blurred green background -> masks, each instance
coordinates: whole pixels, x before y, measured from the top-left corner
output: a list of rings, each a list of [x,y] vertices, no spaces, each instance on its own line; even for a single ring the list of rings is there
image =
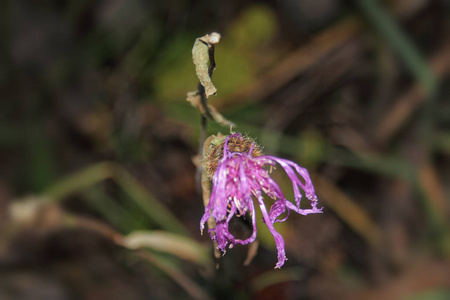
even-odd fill
[[[137,0],[21,1],[3,0],[0,9],[0,299],[382,299],[450,299],[450,236],[449,232],[450,158],[450,1],[376,0],[159,1]],[[275,226],[285,238],[288,261],[281,270],[273,270],[277,251],[272,237],[262,222],[258,226],[259,251],[249,266],[243,266],[249,246],[237,246],[225,254],[216,270],[210,237],[200,235],[199,222],[204,210],[196,179],[193,160],[199,147],[200,113],[185,100],[187,92],[195,90],[198,84],[190,52],[196,38],[217,30],[223,36],[215,51],[216,69],[212,79],[219,92],[207,101],[238,126],[234,129],[257,139],[266,153],[293,160],[310,170],[324,214],[305,216],[291,214],[287,222]],[[288,198],[294,199],[287,176],[273,173]],[[229,133],[231,129],[209,122],[207,134]],[[239,237],[250,234],[238,221],[232,227]]]

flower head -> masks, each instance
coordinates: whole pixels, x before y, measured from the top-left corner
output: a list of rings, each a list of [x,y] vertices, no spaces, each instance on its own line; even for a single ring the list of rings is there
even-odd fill
[[[315,213],[322,213],[322,208],[317,208],[317,199],[314,188],[307,170],[288,160],[266,155],[260,155],[259,147],[255,152],[255,143],[252,143],[248,152],[241,152],[229,146],[230,139],[237,141],[245,141],[240,132],[226,137],[223,147],[222,157],[219,161],[212,177],[213,186],[210,199],[200,223],[200,227],[203,232],[204,225],[211,217],[215,219],[216,226],[208,230],[211,237],[217,243],[220,250],[225,252],[227,245],[231,248],[236,244],[244,245],[255,241],[257,232],[254,202],[252,196],[256,199],[261,210],[264,221],[275,240],[278,254],[278,261],[275,268],[280,268],[286,260],[284,239],[275,229],[273,225],[276,222],[285,222],[291,210],[303,215]],[[269,175],[269,171],[263,167],[267,165],[274,166],[278,163],[285,171],[292,183],[295,199],[295,204],[286,200],[278,185]],[[250,237],[244,240],[235,238],[229,231],[229,222],[235,216],[245,216],[248,212],[252,219],[253,232]],[[304,191],[305,195],[311,202],[312,209],[300,209],[300,203],[302,196],[300,189]],[[268,211],[264,202],[263,192],[275,201]],[[287,211],[288,215],[280,220],[280,216]],[[256,152],[258,156],[254,157]]]

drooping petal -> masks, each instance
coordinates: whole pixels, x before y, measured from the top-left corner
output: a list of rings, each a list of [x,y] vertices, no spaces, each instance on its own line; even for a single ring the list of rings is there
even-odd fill
[[[226,221],[222,221],[218,223],[217,223],[215,227],[214,228],[209,230],[209,233],[213,241],[217,242],[218,247],[222,252],[226,252],[226,250],[228,243],[229,242],[233,243],[234,238],[231,234],[228,229],[228,224]]]
[[[258,202],[263,216],[263,218],[269,230],[273,236],[275,241],[278,255],[278,261],[275,267],[276,268],[281,268],[284,264],[286,260],[285,249],[285,245],[283,237],[276,231],[270,219],[261,194],[259,194],[257,198],[258,198]]]
[[[236,204],[238,210],[241,215],[245,215],[245,214],[249,208],[249,206],[252,201],[251,196],[251,192],[246,173],[245,174],[246,168],[244,160],[239,166],[239,181],[240,189],[239,194],[241,201],[235,201],[239,204]]]
[[[268,187],[267,188],[269,193],[266,192],[269,196],[275,199],[285,199],[285,198],[280,188],[276,182],[270,177],[267,177],[267,183]],[[274,197],[271,196],[273,195]]]
[[[208,204],[205,208],[205,212],[201,219],[200,224],[201,235],[202,234],[203,234],[204,225],[208,220],[211,216],[211,214],[213,207],[213,203],[210,197],[210,200]]]
[[[213,177],[213,187],[210,199],[210,203],[212,203],[212,208],[213,212],[212,213],[213,217],[217,220],[221,220],[226,218],[227,214],[227,199],[226,195],[227,175],[227,170],[226,165],[218,165],[216,172]]]
[[[287,160],[281,159],[280,158],[272,157],[272,159],[282,166],[282,167],[285,171],[291,181],[293,187],[295,200],[297,207],[300,207],[300,203],[301,201],[302,195],[299,189],[299,185],[302,188],[303,184],[298,178],[294,171],[289,165]]]
[[[286,206],[288,201],[284,200],[283,202],[280,198],[280,200],[275,201],[273,205],[271,207],[269,213],[269,217],[271,221],[271,223],[280,222],[284,222],[289,216],[289,209],[287,210],[287,214],[285,218],[280,220],[277,218],[281,215],[286,212]]]
[[[229,231],[229,223],[231,219],[234,215],[236,209],[232,206],[231,210],[227,218],[227,219],[219,221],[214,228],[209,230],[209,233],[213,241],[217,242],[218,246],[218,247],[221,251],[225,253],[226,251],[227,244],[230,243],[230,248],[232,248],[236,242],[235,243],[235,238]]]
[[[205,209],[205,212],[201,219],[200,224],[200,229],[202,234],[203,234],[204,224],[207,222],[211,215],[210,213],[211,209],[210,210],[209,203],[208,205]]]
[[[288,200],[286,203],[287,208],[296,212],[302,215],[314,214],[318,213],[322,213],[323,208],[318,209],[315,203],[313,203],[313,208],[311,209],[302,209],[298,208],[290,202]]]
[[[291,161],[283,159],[279,159],[285,162],[294,168],[298,173],[305,181],[305,185],[301,184],[300,185],[305,192],[306,197],[310,200],[316,199],[317,197],[315,193],[315,190],[308,172],[305,168],[303,168]]]

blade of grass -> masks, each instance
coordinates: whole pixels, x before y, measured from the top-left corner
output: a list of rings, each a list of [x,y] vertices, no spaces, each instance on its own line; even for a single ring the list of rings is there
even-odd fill
[[[27,145],[26,149],[28,152],[28,177],[30,181],[31,188],[35,191],[38,191],[53,181],[56,177],[56,163],[54,159],[53,150],[53,141],[49,135],[44,133],[45,131],[45,121],[36,117],[29,121],[28,122],[26,132],[26,137]]]
[[[133,249],[148,248],[162,252],[169,253],[182,259],[188,260],[198,264],[206,266],[211,265],[208,254],[209,250],[192,239],[184,236],[162,231],[135,231],[125,237],[123,242],[125,247],[129,249]]]
[[[58,202],[67,197],[77,192],[80,192],[87,189],[92,186],[101,182],[107,179],[114,177],[114,168],[112,163],[108,162],[101,162],[83,169],[60,180],[53,184],[49,187],[43,191],[42,196],[47,197],[51,201]]]
[[[433,95],[436,91],[438,84],[436,77],[419,51],[388,14],[383,9],[379,1],[373,0],[357,0],[355,2],[370,21],[371,23],[388,42],[399,55],[400,59],[404,62],[406,66],[421,84],[428,96]]]
[[[91,207],[98,212],[109,222],[116,228],[121,232],[126,233],[132,232],[134,230],[143,228],[138,220],[119,204],[103,192],[98,188],[94,186],[83,193],[87,200],[90,207]]]
[[[364,239],[371,246],[378,250],[382,249],[382,232],[377,225],[366,212],[366,211],[353,200],[345,194],[336,186],[326,178],[321,176],[313,176],[313,180],[320,199],[324,201],[327,207],[333,210],[344,222]]]
[[[115,178],[118,185],[128,193],[135,202],[150,218],[153,221],[160,225],[163,229],[185,235],[189,235],[183,224],[166,208],[155,199],[148,191],[145,187],[141,185],[138,181],[122,168],[116,168],[116,174]]]
[[[193,299],[206,300],[211,299],[207,293],[177,267],[169,261],[162,255],[155,253],[150,253],[149,251],[139,250],[134,252],[145,260],[159,269],[184,289]],[[125,237],[105,224],[94,219],[87,218],[65,213],[63,220],[65,226],[83,228],[97,233],[107,238],[116,244],[125,247],[124,243]]]
[[[139,253],[143,258],[160,269],[165,273],[188,292],[192,298],[200,300],[206,300],[211,299],[207,293],[202,289],[193,281],[187,276],[167,262],[161,257],[156,254],[141,250]]]
[[[46,198],[50,201],[58,201],[74,193],[83,191],[90,187],[107,179],[112,179],[123,189],[151,220],[166,230],[185,235],[189,234],[182,223],[165,207],[150,194],[144,186],[143,186],[124,169],[119,165],[112,162],[102,162],[88,167],[69,176],[52,185],[43,192],[42,196]]]

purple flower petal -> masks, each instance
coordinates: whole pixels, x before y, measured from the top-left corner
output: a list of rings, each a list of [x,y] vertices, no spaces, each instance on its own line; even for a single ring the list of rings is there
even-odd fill
[[[280,222],[284,222],[289,216],[289,210],[287,210],[287,214],[285,218],[281,220],[278,219],[278,217],[282,214],[286,212],[286,207],[287,201],[276,200],[270,209],[269,216],[271,223]]]
[[[263,217],[264,220],[269,230],[273,236],[275,240],[277,250],[278,254],[278,261],[275,267],[276,268],[281,268],[284,264],[284,263],[287,259],[285,255],[285,245],[283,237],[276,231],[270,219],[261,194],[259,194],[258,197],[258,201]]]
[[[273,224],[277,222],[284,222],[289,216],[291,210],[303,215],[322,213],[322,209],[317,209],[317,199],[308,171],[291,161],[271,156],[252,157],[254,143],[248,152],[234,152],[229,149],[228,144],[231,137],[243,139],[240,133],[228,136],[225,140],[223,151],[223,156],[218,165],[212,179],[213,186],[210,199],[200,223],[200,229],[203,230],[205,224],[211,216],[215,219],[216,226],[209,230],[211,238],[218,244],[218,248],[225,253],[227,245],[231,248],[236,244],[244,245],[255,241],[257,235],[255,209],[252,196],[256,198],[262,213],[264,222],[273,236],[277,247],[278,257],[276,268],[280,268],[286,260],[284,239],[275,229]],[[269,175],[269,171],[263,168],[267,165],[273,166],[277,163],[282,167],[291,181],[295,198],[295,205],[286,200],[279,186]],[[229,231],[229,222],[235,216],[245,217],[248,211],[251,215],[253,231],[250,237],[243,240],[235,238]],[[300,189],[304,190],[307,197],[311,202],[312,209],[300,209],[300,202],[302,195]],[[268,213],[262,194],[266,194],[275,200]],[[279,219],[283,213],[287,213],[286,217]]]

